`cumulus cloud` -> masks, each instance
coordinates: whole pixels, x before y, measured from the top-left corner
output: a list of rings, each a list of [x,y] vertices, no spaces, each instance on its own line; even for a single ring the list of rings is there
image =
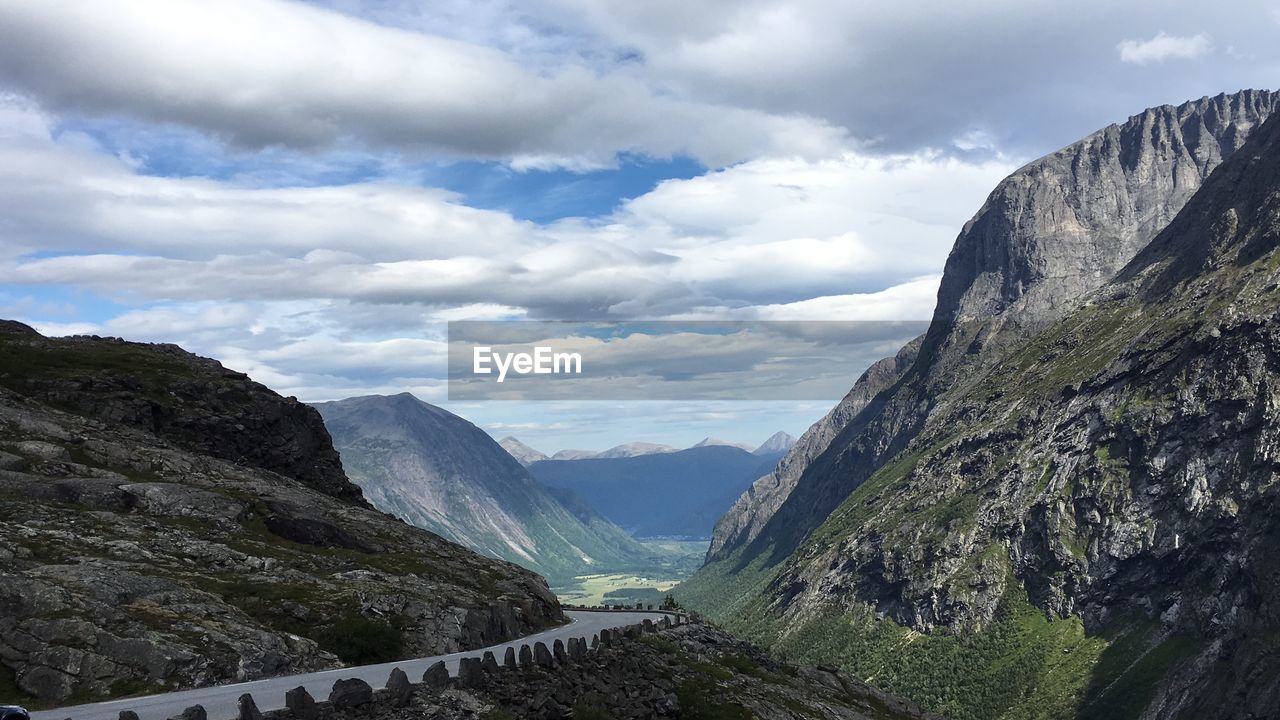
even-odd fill
[[[1171,59],[1196,59],[1204,56],[1212,51],[1212,43],[1209,37],[1203,34],[1197,34],[1193,36],[1176,36],[1160,32],[1149,40],[1125,40],[1116,45],[1122,62],[1143,65],[1161,63]]]
[[[541,12],[609,47],[626,48],[642,59],[646,75],[689,96],[771,112],[786,109],[824,119],[885,151],[952,146],[965,153],[966,135],[976,130],[993,139],[1005,153],[1040,155],[1143,108],[1246,87],[1272,87],[1280,56],[1266,8],[1254,0],[1224,0],[1207,13],[1202,3],[1179,0],[1157,4],[1160,20],[1233,43],[1243,52],[1258,55],[1255,64],[1241,64],[1211,55],[1193,72],[1133,75],[1111,72],[1117,38],[1148,38],[1155,6],[1150,3],[1116,3],[1109,0],[1080,0],[1069,4],[987,0],[959,3],[831,3],[824,0],[679,2],[672,0],[620,4],[609,0],[541,0]]]
[[[273,301],[329,300],[368,305],[416,305],[437,312],[543,317],[653,317],[794,303],[817,297],[879,292],[938,270],[960,225],[1012,164],[1002,161],[970,163],[932,153],[879,158],[847,153],[820,161],[764,159],[687,180],[671,180],[600,218],[569,218],[545,224],[520,221],[503,212],[468,207],[455,195],[434,189],[384,183],[315,187],[256,188],[205,179],[142,176],[126,161],[58,143],[47,136],[40,141],[0,142],[0,212],[7,220],[0,247],[11,282],[80,286],[130,302]]]
[[[766,153],[824,156],[844,144],[844,131],[818,120],[791,113],[768,113],[673,96],[626,72],[600,74],[570,58],[549,66],[531,67],[498,50],[438,36],[389,27],[316,7],[280,0],[227,0],[216,4],[192,0],[30,3],[6,0],[0,3],[0,81],[35,96],[51,110],[123,115],[195,127],[247,148],[281,145],[300,148],[330,146],[343,141],[450,155],[509,160],[522,167],[557,165],[585,167],[611,163],[617,151],[636,151],[658,156],[689,154],[711,165],[724,165]]]

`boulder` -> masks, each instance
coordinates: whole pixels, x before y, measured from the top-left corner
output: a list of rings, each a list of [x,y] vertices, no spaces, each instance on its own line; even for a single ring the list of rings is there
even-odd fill
[[[568,658],[565,646],[561,639],[554,639],[553,648],[553,655],[556,662],[562,665],[567,663]]]
[[[534,660],[537,665],[544,668],[551,668],[554,664],[553,656],[545,644],[541,642],[537,642],[534,646]]]
[[[245,693],[240,696],[238,700],[238,711],[237,720],[262,720],[263,716],[256,704],[251,694]]]
[[[286,692],[285,703],[287,709],[291,711],[295,720],[317,720],[319,713],[314,699],[304,687],[300,686]]]
[[[335,709],[348,709],[362,706],[371,703],[373,699],[373,689],[366,681],[356,678],[340,679],[335,682],[329,698]]]
[[[514,647],[508,646],[505,651],[503,664],[506,669],[513,670],[517,668],[517,664],[516,653]]]
[[[482,668],[488,675],[496,675],[499,671],[499,667],[493,652],[489,651],[485,651],[481,663]]]
[[[521,646],[519,653],[519,663],[521,667],[528,668],[533,666],[534,662],[533,654],[529,645],[526,644]]]
[[[470,658],[461,658],[458,673],[458,683],[460,687],[468,689],[478,689],[484,687],[487,683],[487,677],[483,669],[481,660],[477,658],[472,657]]]
[[[412,685],[406,673],[399,668],[394,668],[391,672],[386,685],[387,693],[393,704],[397,707],[402,707],[408,704],[412,691]]]
[[[194,705],[187,708],[180,714],[169,719],[172,720],[207,720],[207,714],[203,706],[199,705]]]
[[[448,669],[443,661],[437,661],[424,672],[423,678],[423,682],[427,687],[435,689],[442,689],[448,687],[450,679]]]

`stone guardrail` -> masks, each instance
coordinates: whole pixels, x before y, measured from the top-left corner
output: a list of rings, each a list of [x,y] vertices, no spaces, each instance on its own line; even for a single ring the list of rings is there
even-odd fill
[[[468,689],[483,689],[500,673],[536,668],[551,670],[584,660],[589,653],[622,641],[689,622],[684,613],[664,613],[663,619],[656,623],[646,618],[642,623],[601,631],[588,641],[584,638],[570,638],[567,644],[557,638],[549,649],[545,643],[522,644],[518,651],[508,646],[500,663],[492,651],[484,651],[483,655],[461,658],[456,676],[451,675],[444,661],[437,661],[424,672],[420,683],[413,683],[399,667],[392,670],[384,689],[376,690],[366,682],[357,678],[336,680],[328,700],[316,700],[301,686],[286,692],[284,709],[261,711],[251,693],[240,696],[237,720],[321,720],[335,711],[376,710],[380,707],[397,708],[406,706],[415,689],[424,688],[437,692],[453,687]],[[203,705],[194,705],[169,720],[209,720]],[[119,720],[139,720],[138,714],[130,709],[119,712]],[[602,608],[572,608],[578,610],[614,611]]]

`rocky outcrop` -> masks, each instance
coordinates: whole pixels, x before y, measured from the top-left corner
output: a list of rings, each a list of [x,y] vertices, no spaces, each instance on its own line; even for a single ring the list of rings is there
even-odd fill
[[[803,438],[785,461],[790,466],[762,479],[726,516],[707,557],[722,560],[739,549],[752,556],[770,545],[777,560],[819,524],[871,472],[896,455],[920,427],[939,397],[967,374],[966,364],[985,350],[997,352],[1074,309],[1087,294],[1109,281],[1174,217],[1210,173],[1280,104],[1280,93],[1248,90],[1170,106],[1155,107],[1021,168],[1001,183],[961,232],[948,259],[933,320],[921,344],[892,365],[906,381],[891,395],[872,407],[845,399],[818,426],[810,443]],[[838,446],[845,458],[822,457],[830,445]],[[755,550],[746,549],[770,526]],[[800,482],[806,472],[813,480]]]
[[[348,480],[318,412],[294,398],[286,398],[213,360],[188,353],[176,345],[136,343],[93,336],[47,339],[22,324],[10,322],[1,332],[10,351],[0,358],[0,385],[51,406],[90,418],[147,431],[187,450],[291,477],[325,494],[362,504],[360,489]]]
[[[1280,691],[1272,660],[1277,654],[1275,496],[1277,417],[1277,206],[1280,121],[1262,122],[1277,102],[1272,93],[1246,92],[1148,112],[1020,171],[1002,185],[958,239],[940,293],[939,308],[917,358],[891,391],[856,416],[812,463],[755,540],[708,567],[686,589],[685,599],[732,598],[739,570],[766,593],[762,600],[722,602],[729,625],[803,656],[817,652],[811,640],[832,622],[847,628],[840,648],[826,651],[860,674],[874,674],[890,688],[963,717],[1231,717],[1266,716]],[[1020,672],[982,685],[983,663],[1013,663]],[[956,662],[979,669],[957,683],[952,669]]]
[[[351,500],[317,491],[313,477],[299,478],[197,452],[167,436],[104,419],[103,407],[137,407],[125,394],[129,376],[171,366],[172,351],[110,341],[74,340],[51,351],[39,337],[24,331],[0,334],[0,355],[5,374],[0,393],[0,548],[0,671],[35,705],[246,680],[358,662],[446,652],[485,645],[564,621],[557,602],[541,578],[504,562],[487,559]],[[63,362],[77,378],[94,376],[89,366],[116,358],[123,348],[135,362],[111,368],[111,400],[99,402],[91,391],[82,416],[51,407],[43,401],[52,396],[64,407],[78,407],[67,384],[46,378]],[[184,401],[168,408],[263,408],[267,401]],[[226,414],[206,427],[234,428],[238,416]],[[133,385],[141,392],[158,382],[141,376]],[[225,376],[223,390],[234,398],[233,377]],[[178,417],[165,427],[193,427]],[[22,396],[9,387],[28,388],[35,396]],[[249,397],[261,392],[260,385],[243,389]],[[27,383],[24,367],[39,380]],[[244,427],[266,428],[252,419]],[[296,446],[290,438],[275,446]]]
[[[1278,92],[1248,90],[1169,106],[1151,108],[1121,124],[1109,126],[1068,147],[1028,164],[1000,183],[960,235],[947,261],[934,318],[940,324],[955,324],[1007,314],[1018,323],[1032,325],[1055,319],[1074,308],[1080,298],[1108,282],[1174,218],[1211,172],[1244,143],[1252,129],[1264,122],[1280,102]]]
[[[850,392],[825,416],[808,429],[790,448],[772,472],[757,479],[751,486],[716,523],[707,555],[708,562],[726,559],[732,552],[749,544],[757,537],[769,520],[788,497],[808,465],[824,451],[841,430],[881,392],[893,386],[914,361],[923,338],[916,338],[891,358],[886,358],[875,363],[858,378]]]

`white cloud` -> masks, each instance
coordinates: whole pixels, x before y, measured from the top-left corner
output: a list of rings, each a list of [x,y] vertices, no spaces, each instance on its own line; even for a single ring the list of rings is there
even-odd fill
[[[1163,62],[1170,59],[1196,59],[1206,55],[1212,51],[1212,43],[1210,38],[1202,33],[1191,36],[1181,36],[1169,35],[1162,31],[1149,40],[1125,40],[1116,45],[1122,62],[1143,65]]]
[[[11,282],[78,285],[130,302],[273,302],[330,300],[368,305],[417,305],[416,324],[432,313],[436,321],[466,316],[657,317],[713,307],[732,308],[795,302],[815,297],[879,291],[940,269],[957,231],[992,186],[1013,167],[1007,162],[968,163],[930,153],[878,159],[848,152],[822,161],[762,159],[687,180],[670,180],[605,217],[540,224],[516,220],[504,212],[467,207],[452,193],[381,182],[325,187],[256,188],[204,179],[142,176],[127,162],[47,139],[0,143],[0,214],[7,220],[0,251]]]
[[[0,139],[0,271],[14,285],[74,286],[135,307],[101,323],[75,322],[75,316],[49,316],[30,301],[11,303],[15,315],[50,333],[89,332],[153,341],[176,341],[282,391],[311,401],[409,389],[430,402],[445,400],[443,326],[445,320],[526,317],[608,317],[756,319],[917,319],[929,317],[939,269],[959,227],[1013,163],[1002,161],[971,163],[931,153],[876,158],[848,152],[822,160],[760,159],[686,180],[669,180],[605,216],[540,224],[516,220],[506,213],[467,207],[457,195],[387,182],[321,187],[256,187],[200,178],[151,177],[106,152],[54,140],[41,114],[20,104],[0,105],[24,131],[22,138]]]
[[[636,151],[658,156],[686,153],[720,166],[763,154],[825,155],[844,144],[843,130],[793,113],[768,113],[674,96],[627,72],[602,74],[567,57],[554,64],[532,67],[499,50],[437,36],[388,27],[327,10],[282,0],[188,0],[91,2],[0,0],[0,81],[37,97],[51,110],[136,116],[149,121],[185,124],[251,148],[275,145],[305,148],[349,142],[458,156],[512,160],[521,166],[560,165],[583,167],[611,164],[617,151]]]

